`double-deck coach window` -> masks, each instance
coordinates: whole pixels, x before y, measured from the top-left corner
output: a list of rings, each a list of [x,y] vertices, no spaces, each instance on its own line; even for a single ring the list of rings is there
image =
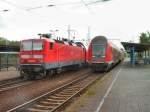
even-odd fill
[[[50,47],[49,45],[50,49],[51,50],[52,50],[54,45],[51,41],[50,43]]]
[[[103,44],[93,44],[92,46],[93,50],[92,48],[92,54],[96,56],[96,55],[100,55],[101,56],[105,55],[105,48]]]

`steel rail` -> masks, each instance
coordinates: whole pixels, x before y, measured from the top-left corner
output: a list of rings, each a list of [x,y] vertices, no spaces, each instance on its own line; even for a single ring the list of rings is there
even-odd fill
[[[2,80],[0,81],[0,85],[4,83],[9,83],[7,82],[15,81],[21,79],[21,77],[17,77],[15,78],[8,79]]]
[[[83,73],[87,75],[85,75],[75,80],[74,80],[71,82],[62,86],[42,95],[27,102],[23,104],[9,110],[6,112],[23,111],[27,109],[34,110],[34,108],[31,108],[35,106],[35,105],[40,107],[41,108],[47,107],[48,109],[46,111],[51,112],[53,112],[61,108],[65,105],[73,98],[78,95],[85,90],[98,79],[104,75],[94,76],[93,76],[89,73],[90,74],[85,73]],[[45,101],[43,100],[49,100],[49,104],[51,100],[52,105],[56,105],[54,106],[49,106],[51,105],[47,106],[39,105],[37,104],[41,101]],[[45,110],[46,109],[40,110],[42,109],[38,109],[35,111],[45,111]],[[73,87],[72,89],[75,89],[75,91],[71,90],[71,88],[72,87]],[[63,99],[63,97],[67,97],[67,99]],[[68,91],[65,94],[65,92],[67,89]],[[49,97],[53,97],[54,98],[49,98]],[[48,102],[43,102],[46,103]]]
[[[0,92],[2,92],[6,91],[19,87],[27,85],[33,83],[33,81],[27,81],[27,83],[25,79],[24,81],[17,82],[12,84],[11,86],[11,84],[3,86],[0,87]]]
[[[9,85],[14,84],[25,81],[26,80],[24,80],[20,78],[15,78],[17,79],[5,81],[4,82],[0,82],[0,88],[4,86],[5,86]]]
[[[23,79],[19,77],[11,79],[1,81],[0,84],[0,92],[8,91],[8,90],[19,87],[27,85],[33,83],[33,81],[29,81],[25,79]]]
[[[20,77],[16,77],[18,78],[9,79],[1,81],[0,82],[0,92],[9,91],[7,90],[13,89],[18,87],[27,85],[32,83],[35,81],[28,81],[27,79],[23,79]],[[42,80],[46,80],[44,79],[46,78],[42,79]],[[83,74],[85,74],[84,72]],[[76,76],[75,78],[77,78]],[[87,73],[87,72],[86,71],[86,73]]]

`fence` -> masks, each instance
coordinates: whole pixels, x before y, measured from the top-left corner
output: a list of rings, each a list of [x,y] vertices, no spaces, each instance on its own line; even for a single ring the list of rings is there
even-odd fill
[[[11,69],[14,68],[17,70],[18,70],[19,64],[19,57],[18,56],[19,52],[0,52],[0,71],[3,70],[9,70],[11,67]]]

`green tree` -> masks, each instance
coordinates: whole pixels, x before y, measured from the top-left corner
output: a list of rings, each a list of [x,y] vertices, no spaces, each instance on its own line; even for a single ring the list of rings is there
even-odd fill
[[[19,46],[20,44],[20,42],[18,41],[11,41],[5,38],[1,37],[0,38],[0,45],[7,45],[5,44],[12,46],[10,45],[15,46]]]
[[[139,37],[140,39],[140,43],[150,43],[150,32],[148,30],[146,33],[144,32],[141,33]]]
[[[2,37],[0,37],[0,45],[5,45],[6,41],[8,41],[8,40]]]

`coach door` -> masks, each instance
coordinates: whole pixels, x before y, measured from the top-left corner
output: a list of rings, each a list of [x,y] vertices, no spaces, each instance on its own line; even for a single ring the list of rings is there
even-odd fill
[[[105,48],[104,44],[93,44],[92,47],[92,60],[94,61],[99,60],[99,61],[103,58],[105,58]]]

